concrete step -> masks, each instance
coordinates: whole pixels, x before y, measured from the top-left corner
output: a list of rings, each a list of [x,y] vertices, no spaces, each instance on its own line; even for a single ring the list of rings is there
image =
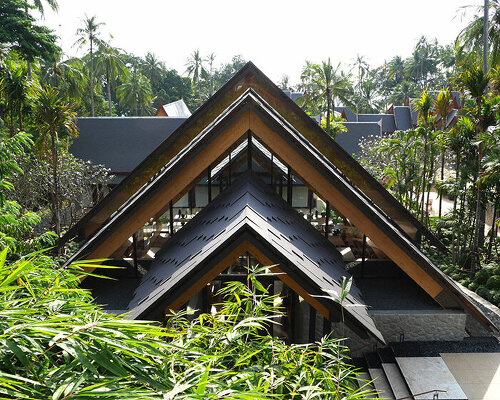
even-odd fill
[[[404,398],[411,395],[410,391],[404,377],[399,368],[396,362],[394,354],[390,347],[377,349],[377,353],[380,359],[382,368],[390,385],[395,398],[397,399]]]
[[[357,381],[358,387],[362,389],[362,391],[368,391],[372,393],[374,393],[375,389],[372,382],[371,383],[371,378],[368,372],[359,372],[358,375]],[[366,398],[371,399],[371,398],[375,399],[379,398],[374,394],[372,394],[365,397]]]
[[[412,395],[417,395],[414,400],[433,400],[436,392],[432,392],[422,395],[417,394],[436,390],[442,390],[447,392],[438,392],[438,400],[467,400],[467,397],[451,373],[441,357],[396,357],[397,364],[403,375]]]
[[[391,400],[395,399],[394,394],[392,391],[391,387],[383,368],[382,367],[381,359],[377,353],[366,353],[364,357],[370,376],[378,393],[378,397],[381,398]]]
[[[373,378],[375,388],[378,393],[378,398],[390,400],[394,400],[395,398],[390,385],[385,374],[384,370],[381,368],[369,368],[368,370],[372,380]]]

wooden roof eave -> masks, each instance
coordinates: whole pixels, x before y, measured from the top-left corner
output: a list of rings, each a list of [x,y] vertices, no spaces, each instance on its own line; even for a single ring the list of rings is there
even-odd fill
[[[59,246],[76,235],[87,237],[93,232],[133,195],[141,187],[183,148],[215,118],[248,88],[254,89],[296,128],[308,132],[308,138],[314,146],[323,150],[326,157],[332,162],[357,186],[364,192],[390,217],[415,239],[415,232],[423,232],[433,244],[442,249],[447,249],[401,205],[380,184],[337,144],[289,98],[281,91],[254,65],[250,61],[215,94],[190,117],[128,176],[61,238]]]
[[[371,204],[354,188],[350,184],[324,156],[292,127],[288,124],[261,99],[257,98],[255,93],[248,92],[245,99],[246,110],[250,113],[248,117],[244,116],[243,120],[251,123],[250,128],[269,148],[284,160],[295,161],[302,158],[313,167],[312,172],[324,171],[318,176],[330,176],[330,183],[316,186],[317,191],[325,198],[330,199],[317,187],[322,186],[341,187],[350,204],[354,205],[351,211],[340,210],[359,227],[360,217],[369,222],[372,227],[370,232],[365,232],[388,255],[406,254],[406,260],[413,260],[414,265],[410,271],[400,257],[397,262],[410,276],[419,269],[423,269],[426,274],[430,274],[433,278],[442,288],[447,287],[455,293],[453,297],[459,296],[461,302],[471,307],[469,302],[463,300],[463,296],[453,290],[453,284],[413,245],[383,213]],[[280,135],[285,135],[285,141],[273,148],[267,140],[270,133],[269,129]],[[113,227],[108,223],[99,233],[100,238],[93,237],[91,241],[95,243],[110,234]],[[387,248],[387,243],[378,242],[380,234],[398,247]],[[140,207],[146,200],[134,196],[135,208]],[[308,182],[309,178],[297,173],[299,177],[311,187],[316,187]],[[430,294],[435,298],[443,291],[432,289]],[[129,210],[125,209],[116,215],[117,221]],[[360,213],[356,222],[352,216],[353,211]],[[74,257],[80,257],[86,253],[79,251]],[[167,169],[160,175],[174,172]],[[249,126],[241,128],[241,132],[246,132]],[[296,159],[291,155],[291,151],[297,153]],[[182,157],[178,157],[175,161],[180,163]],[[379,229],[384,226],[385,230],[381,233]],[[148,185],[148,189],[154,186],[153,183]],[[106,255],[98,254],[97,259]],[[332,205],[336,202],[330,197]],[[288,147],[290,154],[285,153]],[[472,310],[477,311],[473,305]],[[159,182],[160,176],[155,181]],[[259,114],[255,114],[260,109]]]

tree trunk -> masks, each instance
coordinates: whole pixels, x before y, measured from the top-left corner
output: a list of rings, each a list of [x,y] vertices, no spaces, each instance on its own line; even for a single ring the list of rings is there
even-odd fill
[[[476,203],[475,221],[474,232],[474,237],[472,246],[472,250],[473,254],[476,258],[476,263],[473,263],[473,267],[471,269],[471,274],[480,268],[480,258],[479,254],[480,238],[481,234],[484,241],[484,227],[482,223],[482,215],[483,211],[481,198],[482,190],[482,186],[479,180],[477,182]],[[477,164],[477,178],[479,179],[480,174],[481,170],[482,150],[482,143],[479,143],[478,147]]]
[[[424,162],[423,171],[422,178],[423,176],[422,189],[422,197],[421,202],[422,200],[421,209],[421,222],[424,223],[425,199],[426,184],[427,184],[426,180],[427,162],[427,145],[428,147],[427,138],[427,127],[425,128],[425,132],[424,155]]]
[[[330,113],[331,105],[330,88],[328,88],[326,89],[327,99],[327,114],[326,119],[327,117],[326,126],[328,135],[331,135],[330,128]]]
[[[61,230],[59,215],[59,198],[57,176],[57,154],[56,145],[55,130],[52,128],[50,132],[51,136],[52,165],[53,181],[53,190],[54,188],[53,197],[54,223],[56,233],[59,237]]]
[[[107,67],[107,72],[106,76],[107,82],[107,92],[109,111],[109,115],[111,118],[112,114],[111,95],[111,85],[110,78],[109,67]]]
[[[445,153],[445,148],[443,144],[443,147],[441,157],[441,187],[439,203],[439,218],[443,217],[442,216],[442,209],[443,191],[443,187],[442,187],[444,180],[444,173]]]
[[[91,38],[90,43],[90,85],[91,105],[91,113],[93,118],[95,116],[94,105],[94,90],[93,85],[94,81],[93,74],[94,70],[93,69],[93,42]]]

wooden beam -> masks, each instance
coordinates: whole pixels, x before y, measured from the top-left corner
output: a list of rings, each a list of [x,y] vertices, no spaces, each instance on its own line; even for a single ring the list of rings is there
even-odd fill
[[[366,235],[405,272],[434,299],[443,291],[443,287],[424,271],[421,266],[393,241],[382,228],[369,218],[359,209],[353,206],[350,200],[318,170],[300,153],[287,141],[265,123],[257,113],[250,112],[250,128],[253,134],[258,138],[273,152],[288,163],[293,163],[296,175],[316,191],[322,199],[329,201],[361,231]]]
[[[138,209],[121,224],[112,234],[102,241],[94,251],[87,255],[87,259],[107,258],[111,254],[149,219],[153,216],[158,215],[160,211],[168,207],[170,200],[175,199],[181,193],[185,192],[187,187],[195,185],[199,177],[204,174],[207,168],[219,158],[220,154],[226,151],[241,137],[247,133],[249,117],[247,111],[235,119],[231,125],[215,136],[213,140],[208,143],[202,152],[198,153],[185,167],[181,169],[171,178],[169,183],[165,185],[152,196],[152,198]]]
[[[212,268],[200,279],[192,284],[181,296],[177,298],[170,304],[166,307],[165,314],[168,314],[170,310],[175,311],[188,301],[207,285],[206,284],[214,280],[217,276],[242,255],[249,253],[263,264],[270,266],[270,270],[274,273],[289,287],[302,297],[313,308],[322,314],[326,318],[330,318],[329,310],[296,282],[275,265],[273,261],[266,256],[249,241],[245,241],[238,246]]]

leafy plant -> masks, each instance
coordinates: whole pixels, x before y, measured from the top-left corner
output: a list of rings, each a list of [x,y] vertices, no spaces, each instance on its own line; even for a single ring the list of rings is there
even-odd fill
[[[326,338],[313,345],[289,345],[269,335],[267,330],[281,311],[274,306],[274,299],[258,281],[255,273],[250,274],[248,284],[232,282],[222,290],[225,299],[215,314],[202,314],[193,320],[184,312],[172,313],[165,328],[143,321],[133,321],[103,313],[93,301],[88,291],[79,288],[78,284],[88,263],[82,263],[67,269],[57,269],[50,259],[38,253],[8,265],[6,248],[0,255],[0,393],[6,398],[40,399],[47,398],[58,400],[73,398],[86,399],[105,398],[156,399],[362,399],[369,395],[368,391],[354,387],[355,370],[347,364],[347,350],[340,339]]]

